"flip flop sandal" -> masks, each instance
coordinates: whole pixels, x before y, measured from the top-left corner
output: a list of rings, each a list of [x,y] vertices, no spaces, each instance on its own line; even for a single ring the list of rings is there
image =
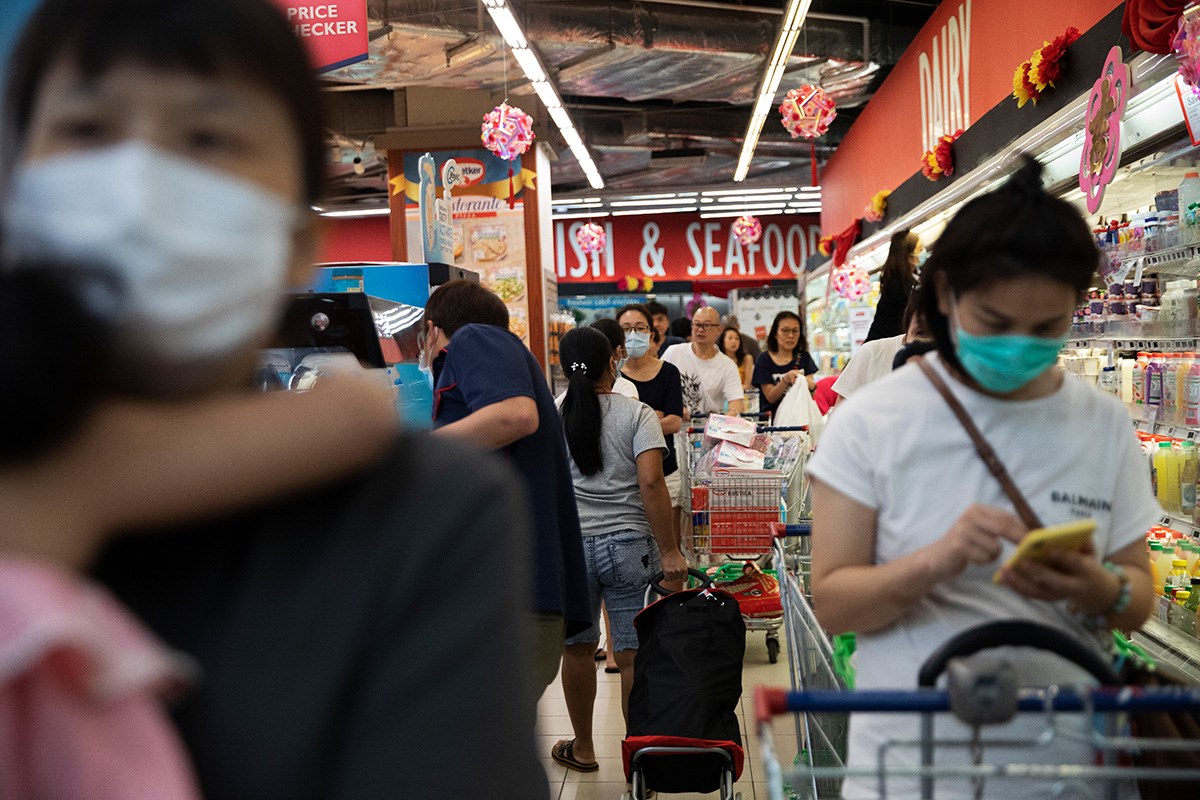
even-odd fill
[[[606,666],[603,671],[607,674],[617,674],[621,671],[619,667],[608,667]]]
[[[560,740],[552,747],[551,756],[554,761],[559,764],[573,770],[586,773],[599,771],[599,762],[583,762],[576,759],[573,750],[575,739],[571,740]]]
[[[601,648],[596,651],[594,655],[594,660],[599,661],[603,661],[607,660],[607,653],[605,649]]]

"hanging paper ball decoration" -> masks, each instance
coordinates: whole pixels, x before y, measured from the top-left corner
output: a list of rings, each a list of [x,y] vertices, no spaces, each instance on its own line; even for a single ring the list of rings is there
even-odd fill
[[[519,108],[503,103],[484,116],[481,132],[482,143],[491,152],[503,160],[512,160],[527,152],[534,138],[532,117]]]
[[[782,124],[794,138],[814,139],[825,134],[837,115],[835,103],[823,89],[807,84],[789,91],[779,109]]]
[[[870,293],[871,283],[867,270],[857,265],[848,264],[833,271],[832,280],[832,287],[837,295],[853,302],[858,300]]]
[[[602,252],[606,246],[606,232],[603,226],[593,222],[588,222],[580,227],[576,234],[576,240],[582,250],[587,254]]]
[[[731,229],[732,235],[744,246],[756,243],[761,240],[763,230],[761,222],[757,217],[749,215],[742,215],[735,220]]]

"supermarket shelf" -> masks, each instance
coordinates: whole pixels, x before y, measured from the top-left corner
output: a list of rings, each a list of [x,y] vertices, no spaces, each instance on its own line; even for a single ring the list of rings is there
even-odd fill
[[[1123,333],[1101,334],[1072,338],[1067,341],[1065,347],[1071,349],[1108,348],[1118,350],[1164,352],[1183,352],[1200,350],[1200,337],[1162,337]]]
[[[1191,519],[1182,516],[1171,514],[1162,516],[1161,524],[1165,526],[1195,538],[1200,538],[1200,526],[1196,525]]]
[[[1161,271],[1164,267],[1181,265],[1185,264],[1200,255],[1200,243],[1190,243],[1145,253],[1132,254],[1122,259],[1123,263],[1132,266],[1136,266],[1140,260],[1142,269],[1148,271]]]
[[[1168,626],[1157,619],[1151,618],[1133,636],[1134,641],[1143,647],[1158,661],[1169,665],[1182,672],[1194,681],[1200,682],[1200,641]]]
[[[1200,441],[1200,427],[1161,423],[1151,423],[1144,420],[1134,420],[1133,423],[1136,430],[1143,433],[1152,434],[1169,438],[1192,441]]]

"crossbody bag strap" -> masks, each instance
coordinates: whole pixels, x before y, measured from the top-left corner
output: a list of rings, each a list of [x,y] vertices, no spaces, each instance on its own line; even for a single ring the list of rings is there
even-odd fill
[[[916,359],[916,363],[948,405],[972,441],[978,454],[1010,500],[1023,523],[1031,530],[1043,527],[1041,520],[1028,503],[992,447],[975,424],[967,411],[935,369],[923,357]]]

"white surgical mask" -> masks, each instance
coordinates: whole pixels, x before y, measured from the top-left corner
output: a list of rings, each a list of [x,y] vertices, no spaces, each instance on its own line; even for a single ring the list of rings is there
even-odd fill
[[[626,348],[628,353],[631,358],[641,358],[648,352],[650,343],[650,333],[644,333],[630,332],[626,334]]]
[[[263,340],[278,324],[283,309],[294,236],[300,217],[299,209],[280,196],[231,175],[138,142],[27,163],[16,172],[4,214],[5,244],[13,257],[109,267],[122,285],[124,300],[113,318],[120,372],[138,376],[137,388],[161,392],[185,391],[206,384],[205,370],[184,368],[214,366]]]

